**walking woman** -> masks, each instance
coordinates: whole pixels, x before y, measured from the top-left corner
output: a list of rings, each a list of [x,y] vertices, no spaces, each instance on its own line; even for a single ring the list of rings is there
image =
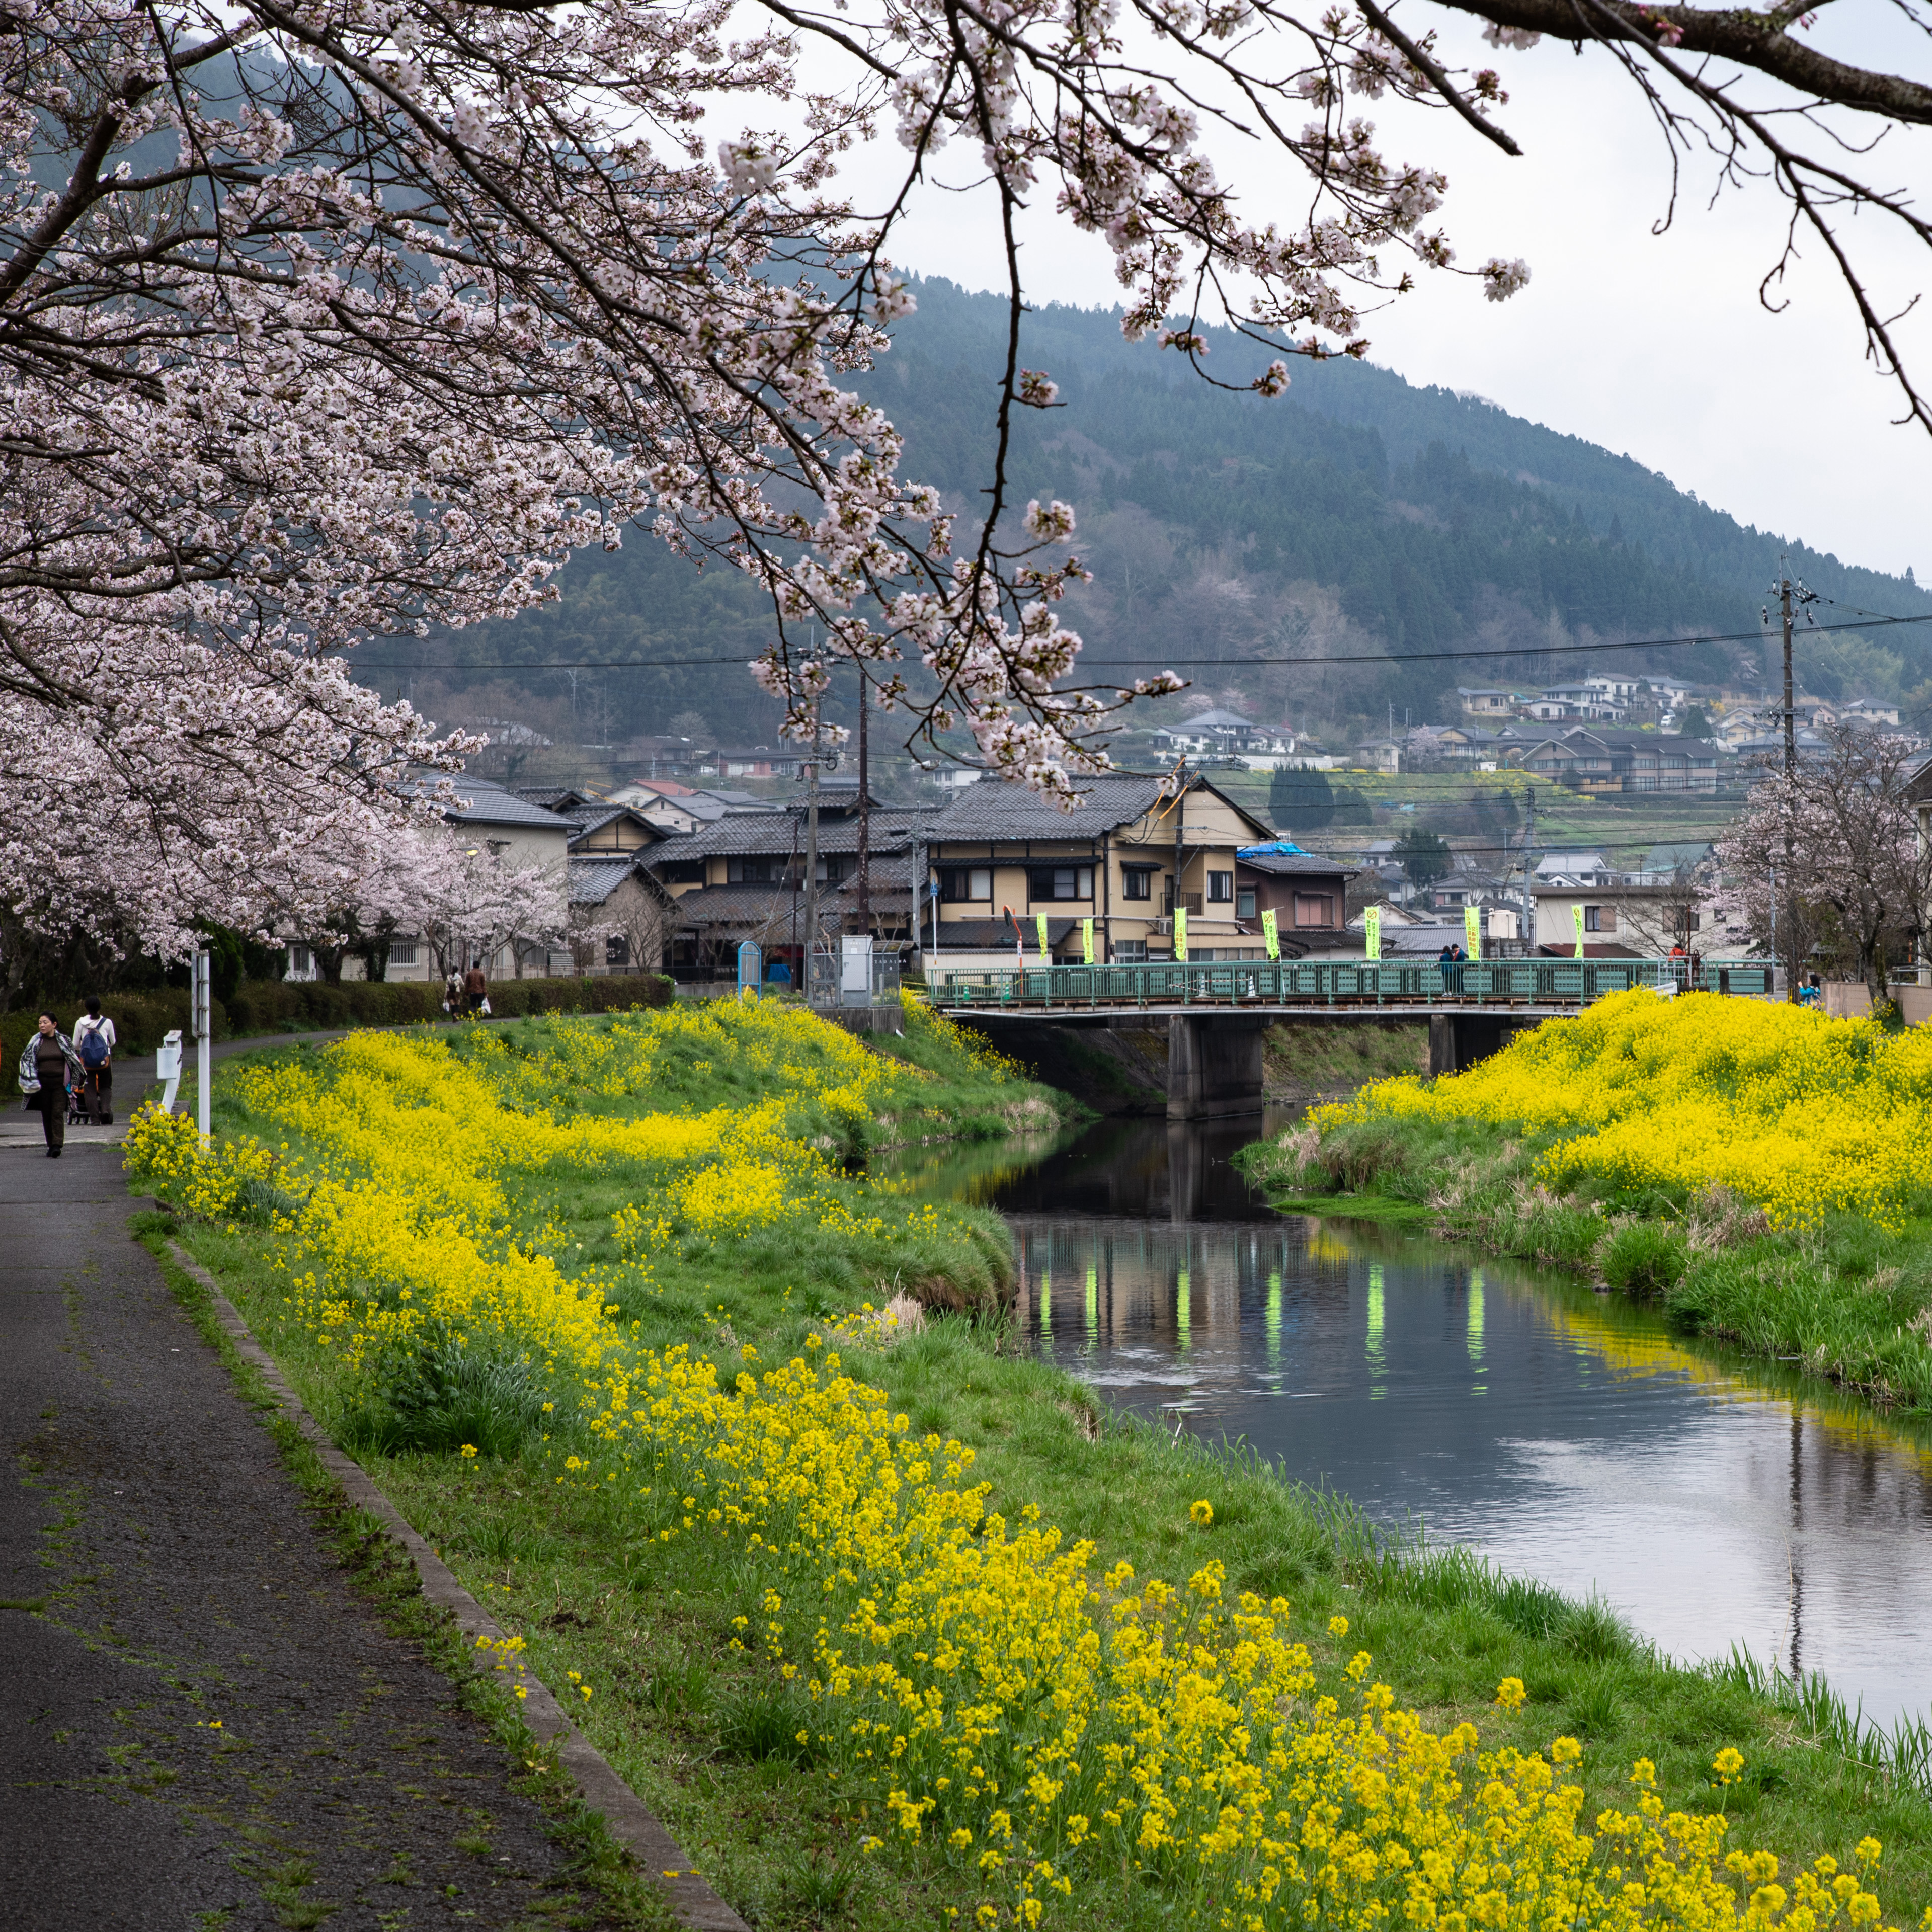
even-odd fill
[[[47,1157],[58,1158],[63,1151],[69,1084],[79,1083],[84,1077],[82,1063],[68,1036],[59,1032],[54,1016],[44,1011],[39,1015],[38,1033],[30,1037],[19,1062],[18,1082],[30,1108],[37,1106],[42,1114]]]

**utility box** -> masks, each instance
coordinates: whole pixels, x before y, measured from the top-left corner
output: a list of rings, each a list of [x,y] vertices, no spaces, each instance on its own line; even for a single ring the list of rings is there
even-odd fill
[[[873,987],[872,980],[873,940],[870,934],[842,934],[839,1004],[848,1006],[868,1006],[872,1004]]]

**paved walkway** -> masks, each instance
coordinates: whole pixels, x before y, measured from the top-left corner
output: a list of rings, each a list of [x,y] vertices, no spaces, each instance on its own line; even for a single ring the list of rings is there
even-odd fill
[[[595,1904],[574,1897],[535,1806],[508,1789],[502,1752],[456,1703],[449,1683],[376,1619],[322,1543],[269,1436],[164,1286],[152,1257],[130,1240],[118,1150],[72,1142],[58,1165],[18,1148],[0,1148],[0,1425],[6,1460],[0,1476],[0,1873],[9,1932],[210,1932],[320,1925],[336,1932],[562,1925]]]

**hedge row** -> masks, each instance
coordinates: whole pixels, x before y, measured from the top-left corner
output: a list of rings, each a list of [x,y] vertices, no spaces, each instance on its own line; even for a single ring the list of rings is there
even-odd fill
[[[213,1037],[218,1039],[442,1020],[441,985],[398,982],[305,982],[245,980],[228,1002],[213,1002]],[[506,980],[492,983],[489,995],[494,1018],[560,1011],[596,1012],[670,1004],[674,995],[673,982],[657,974]],[[189,994],[183,988],[105,996],[102,1011],[114,1021],[121,1056],[152,1054],[169,1030],[188,1030]],[[10,1076],[37,1022],[37,1014],[22,1010],[0,1016],[0,1065]],[[64,1030],[70,1029],[83,1003],[70,998],[58,1004],[56,1013]]]

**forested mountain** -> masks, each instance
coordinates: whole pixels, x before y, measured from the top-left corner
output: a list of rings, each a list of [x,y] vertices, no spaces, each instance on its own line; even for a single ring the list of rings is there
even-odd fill
[[[1012,469],[1018,496],[1059,495],[1078,508],[1080,550],[1097,580],[1068,602],[1093,658],[1182,669],[1204,690],[1306,724],[1346,730],[1393,706],[1420,720],[1439,715],[1456,683],[1528,682],[1582,670],[1584,655],[1270,668],[1256,661],[1282,654],[1340,656],[1583,643],[1705,632],[1753,632],[1780,557],[1828,598],[1826,622],[1859,612],[1932,614],[1925,590],[1738,524],[1630,459],[1520,419],[1482,400],[1414,386],[1372,365],[1296,362],[1289,394],[1271,402],[1204,383],[1173,352],[1124,341],[1114,314],[1053,306],[1027,318],[1023,361],[1059,382],[1060,408],[1017,412]],[[748,653],[766,620],[744,582],[715,568],[700,575],[639,532],[620,554],[584,555],[561,573],[560,603],[508,622],[428,641],[418,661],[476,665],[447,688],[419,692],[440,715],[530,715],[542,727],[608,742],[664,728],[674,712],[698,710],[728,736],[769,735],[776,720],[736,664],[644,669],[652,661]],[[984,500],[1006,315],[1001,301],[933,279],[918,284],[919,308],[865,384],[906,434],[905,474],[934,482],[965,518]],[[1906,693],[1932,675],[1932,625],[1875,638],[1809,639],[1800,663],[1806,685],[1828,694]],[[1762,655],[1756,644],[1618,654],[1643,668],[1755,682]],[[1256,345],[1215,333],[1206,366],[1221,381],[1242,384],[1268,358]],[[493,668],[561,659],[619,660],[640,668],[577,674]],[[400,664],[410,654],[386,645],[369,656]],[[1234,668],[1179,661],[1242,660]]]

